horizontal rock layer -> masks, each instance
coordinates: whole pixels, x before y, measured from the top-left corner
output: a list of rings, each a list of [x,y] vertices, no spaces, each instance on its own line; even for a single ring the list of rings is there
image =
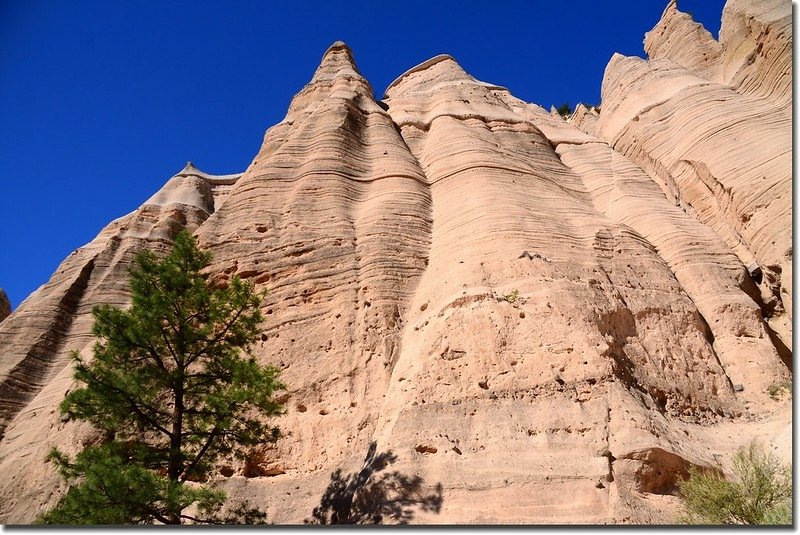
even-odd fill
[[[56,502],[65,489],[44,457],[53,444],[73,453],[93,434],[87,425],[61,422],[56,407],[72,384],[69,352],[91,353],[91,306],[102,303],[127,305],[127,269],[138,250],[167,251],[176,232],[187,227],[214,257],[207,276],[216,285],[237,274],[268,290],[262,338],[253,349],[260,360],[282,367],[287,413],[278,421],[285,437],[243,462],[229,458],[212,479],[235,497],[246,497],[280,523],[302,523],[341,473],[373,473],[363,490],[382,491],[399,506],[382,520],[443,523],[671,523],[677,504],[674,486],[690,465],[726,465],[735,448],[757,437],[790,457],[791,403],[770,398],[770,387],[791,377],[791,118],[786,110],[792,30],[780,3],[731,1],[726,8],[719,43],[672,2],[645,42],[651,60],[615,56],[607,67],[600,108],[580,107],[568,121],[514,97],[506,88],[476,80],[445,54],[401,74],[378,102],[345,44],[336,42],[325,54],[311,81],[292,101],[285,119],[268,130],[258,153],[243,174],[208,176],[190,163],[135,212],[108,225],[96,239],[67,258],[52,277],[0,325],[0,511],[4,523],[25,523]]]

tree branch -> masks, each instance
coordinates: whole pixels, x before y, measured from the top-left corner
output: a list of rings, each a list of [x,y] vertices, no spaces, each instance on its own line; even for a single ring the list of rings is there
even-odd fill
[[[172,347],[167,336],[167,333],[162,329],[161,334],[166,346],[173,358],[177,367],[179,364],[179,360],[175,351]],[[170,323],[170,326],[174,329]],[[169,320],[168,321],[169,324]]]
[[[99,385],[121,395],[128,403],[131,409],[150,425],[167,436],[171,436],[172,434],[140,409],[137,403],[129,393],[113,385],[101,381],[86,368],[86,372],[93,381]],[[146,404],[142,403],[147,409],[158,414],[162,414],[158,410],[148,406]]]
[[[224,525],[225,522],[215,520],[207,519],[202,519],[185,514],[181,514],[180,517],[197,522],[202,524],[219,525]]]
[[[188,466],[184,467],[182,471],[179,474],[179,478],[188,474],[198,464],[202,457],[206,452],[217,435],[220,429],[216,426],[209,434],[207,439],[200,451],[196,454],[194,458]],[[182,479],[181,482],[185,481],[185,479]]]
[[[161,522],[166,525],[170,525],[169,519],[168,519],[162,515],[154,511],[150,510],[148,510],[148,514],[160,522]]]
[[[202,350],[195,353],[187,360],[187,366],[194,362],[198,358],[208,351],[211,346],[219,342],[225,334],[227,334],[233,325],[248,307],[248,303],[245,302],[236,312],[232,319],[227,323],[221,332],[205,345],[205,346]]]

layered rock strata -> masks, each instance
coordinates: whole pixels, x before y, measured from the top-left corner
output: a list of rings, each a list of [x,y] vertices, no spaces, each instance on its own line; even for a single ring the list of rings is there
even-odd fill
[[[580,106],[568,121],[515,97],[505,88],[476,80],[447,55],[436,56],[398,77],[378,102],[345,44],[336,42],[325,54],[311,81],[292,101],[285,119],[268,130],[257,155],[242,175],[211,176],[188,164],[137,211],[112,223],[93,241],[68,257],[49,281],[0,324],[0,466],[0,521],[23,524],[57,501],[64,489],[52,467],[42,461],[52,444],[72,453],[93,436],[87,425],[61,422],[56,407],[72,384],[69,351],[91,351],[91,306],[102,303],[127,305],[127,266],[144,247],[163,254],[180,228],[188,228],[215,258],[207,276],[216,285],[236,274],[269,291],[257,357],[282,367],[287,413],[278,421],[285,435],[276,445],[256,450],[245,462],[227,459],[212,480],[235,498],[247,498],[279,523],[302,523],[342,473],[372,474],[364,485],[380,486],[399,508],[382,520],[443,523],[669,523],[675,519],[675,484],[691,465],[728,467],[731,453],[755,437],[790,458],[791,405],[770,398],[770,388],[791,378],[791,122],[781,105],[792,100],[784,84],[792,33],[781,3],[730,1],[726,9],[719,43],[671,3],[645,43],[651,60],[615,56],[607,68],[600,109]],[[740,59],[756,49],[753,64]]]
[[[724,9],[719,43],[671,1],[657,26],[646,36],[645,45],[651,60],[614,55],[606,70],[602,88],[603,107],[596,128],[596,135],[616,151],[631,158],[657,180],[669,199],[720,235],[746,266],[758,267],[766,281],[765,295],[771,320],[786,346],[791,347],[792,246],[791,219],[792,202],[791,159],[791,3],[767,0],[756,2],[730,1]]]

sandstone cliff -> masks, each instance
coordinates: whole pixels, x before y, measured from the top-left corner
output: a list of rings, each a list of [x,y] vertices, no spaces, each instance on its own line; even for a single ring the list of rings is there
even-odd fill
[[[91,352],[91,306],[127,303],[127,266],[140,249],[166,250],[179,229],[188,228],[215,257],[208,277],[221,284],[235,273],[269,289],[258,357],[283,367],[288,413],[279,421],[286,437],[244,462],[227,462],[215,479],[234,497],[245,497],[267,509],[273,522],[297,523],[311,517],[336,469],[354,473],[366,465],[379,480],[376,454],[391,452],[391,472],[423,478],[407,497],[406,521],[438,523],[567,523],[670,522],[675,509],[674,482],[690,464],[726,466],[733,450],[755,438],[791,458],[791,403],[770,399],[768,387],[791,378],[791,9],[787,1],[728,1],[719,43],[671,2],[645,42],[650,60],[614,55],[605,72],[600,110],[580,106],[568,121],[514,97],[507,89],[474,79],[449,55],[436,56],[398,77],[378,102],[344,43],[331,45],[311,81],[292,101],[285,119],[268,130],[257,156],[241,175],[211,176],[189,164],[139,209],[111,224],[70,258],[0,326],[0,521],[24,524],[57,501],[64,487],[44,457],[54,443],[71,453],[92,436],[88,426],[61,422],[56,407],[72,384],[69,351]]]
[[[11,314],[12,310],[11,304],[4,290],[0,287],[0,322]]]

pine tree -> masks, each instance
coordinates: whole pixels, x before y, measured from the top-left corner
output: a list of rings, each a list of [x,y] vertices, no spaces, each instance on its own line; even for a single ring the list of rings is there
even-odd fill
[[[281,388],[276,367],[262,366],[246,353],[260,332],[262,294],[255,292],[253,285],[234,277],[225,288],[211,288],[201,271],[210,263],[211,255],[198,249],[195,240],[185,231],[177,236],[172,253],[161,261],[149,251],[138,255],[130,272],[132,304],[128,311],[108,306],[95,307],[93,333],[98,339],[90,361],[73,352],[75,379],[85,385],[67,395],[59,408],[70,419],[88,420],[104,434],[99,444],[88,446],[72,460],[55,448],[49,456],[71,486],[56,508],[42,515],[38,521],[49,524],[214,523],[263,520],[264,515],[244,504],[237,509],[238,516],[220,517],[226,494],[198,482],[206,481],[215,460],[231,452],[243,457],[249,448],[278,438],[278,428],[268,424],[267,418],[282,413],[282,408],[272,395]],[[194,504],[191,515],[185,510]]]

